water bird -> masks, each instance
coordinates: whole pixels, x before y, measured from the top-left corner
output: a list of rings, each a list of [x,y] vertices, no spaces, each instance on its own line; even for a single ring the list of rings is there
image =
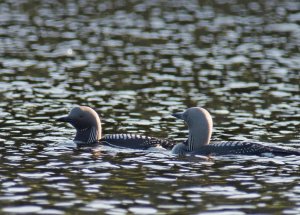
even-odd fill
[[[166,139],[161,139],[153,137],[145,136],[137,134],[109,134],[102,137],[102,131],[101,122],[99,117],[95,110],[87,106],[79,106],[71,109],[68,115],[63,117],[58,118],[57,121],[70,123],[76,130],[76,134],[73,141],[79,146],[88,146],[100,143],[101,144],[108,145],[121,148],[142,149],[148,149],[152,147],[161,147],[167,149],[171,149],[176,144],[174,141]]]
[[[181,155],[186,154],[211,155],[227,155],[231,154],[246,155],[266,155],[281,156],[296,155],[300,155],[300,151],[293,149],[286,149],[278,147],[272,146],[268,146],[261,143],[241,141],[229,141],[227,142],[223,141],[209,144],[211,139],[213,124],[212,118],[209,112],[203,108],[197,107],[189,108],[183,112],[173,114],[174,117],[184,120],[188,127],[189,133],[187,141],[178,144],[173,147],[172,153]]]

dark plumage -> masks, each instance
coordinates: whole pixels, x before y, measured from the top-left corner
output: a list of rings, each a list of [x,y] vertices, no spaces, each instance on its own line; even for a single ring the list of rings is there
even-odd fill
[[[205,109],[197,107],[187,109],[185,112],[172,115],[183,120],[187,123],[189,130],[189,136],[188,140],[184,143],[180,143],[173,147],[172,152],[175,154],[187,154],[210,155],[227,155],[231,154],[246,155],[258,155],[271,154],[281,156],[296,155],[300,155],[300,151],[293,149],[286,149],[278,147],[272,146],[267,146],[260,143],[250,142],[241,142],[237,141],[233,142],[225,142],[213,143],[209,144],[212,132],[212,119],[209,113]]]
[[[195,152],[196,154],[211,155],[225,155],[229,154],[248,155],[265,155],[270,153],[276,156],[277,156],[300,155],[300,151],[290,149],[286,149],[278,147],[271,146],[267,146],[260,143],[248,142],[222,142],[218,143],[215,143],[203,146],[203,147],[200,152]]]
[[[68,115],[68,116],[57,119],[57,121],[70,123],[77,131],[74,140],[74,142],[80,146],[92,145],[96,143],[99,143],[116,147],[124,148],[139,149],[147,149],[152,147],[156,147],[160,146],[166,149],[171,149],[176,144],[174,141],[145,136],[134,134],[112,134],[106,135],[102,137],[101,127],[101,123],[100,119],[98,115],[92,108],[85,106],[80,106],[72,109]]]
[[[163,147],[163,148],[171,150],[174,145],[176,144],[174,141],[165,139],[161,139],[153,137],[144,136],[135,134],[108,134],[110,135],[106,135],[99,141],[104,144],[111,145],[117,147],[125,148],[138,149],[147,149],[151,147]]]

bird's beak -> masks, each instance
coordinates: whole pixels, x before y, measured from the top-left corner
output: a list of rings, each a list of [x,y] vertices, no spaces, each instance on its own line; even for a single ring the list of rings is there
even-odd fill
[[[63,117],[56,119],[56,121],[61,122],[69,122],[72,120],[67,116],[65,117]]]
[[[183,116],[183,112],[179,112],[181,113],[175,113],[171,115],[179,119],[184,120]]]

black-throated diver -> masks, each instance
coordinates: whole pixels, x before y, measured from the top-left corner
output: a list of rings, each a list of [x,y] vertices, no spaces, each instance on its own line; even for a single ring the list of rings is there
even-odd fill
[[[180,143],[173,147],[172,152],[175,154],[188,154],[211,155],[226,155],[230,154],[251,155],[262,155],[270,153],[274,155],[284,156],[293,155],[300,155],[300,151],[292,149],[284,149],[279,147],[271,146],[267,146],[260,143],[239,141],[226,142],[222,142],[209,144],[212,133],[213,124],[211,116],[208,111],[202,108],[198,107],[193,107],[186,110],[185,112],[173,114],[176,117],[185,121],[188,125],[189,133],[188,139],[185,143]]]
[[[102,132],[101,123],[100,119],[98,115],[92,108],[85,106],[81,106],[77,107],[74,107],[66,117],[60,117],[57,121],[70,123],[77,131],[74,140],[75,143],[80,146],[85,146],[97,143],[99,143],[116,147],[136,149],[148,149],[148,148],[160,146],[166,149],[171,149],[176,143],[170,140],[151,137],[135,134],[109,134],[102,137]]]

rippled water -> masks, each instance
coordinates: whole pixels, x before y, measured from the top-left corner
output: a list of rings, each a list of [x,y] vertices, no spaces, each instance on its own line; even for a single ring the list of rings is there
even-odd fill
[[[213,140],[251,140],[268,142],[281,146],[299,148],[300,112],[300,53],[300,4],[298,0],[266,1],[220,0],[210,1],[142,1],[136,0],[94,1],[43,1],[7,0],[0,2],[0,209],[2,213],[72,214],[76,213],[139,214],[300,214],[300,181],[299,170],[300,162],[297,157],[275,158],[243,156],[229,156],[204,159],[200,157],[175,157],[168,152],[119,150],[105,147],[98,151],[87,149],[77,149],[71,142],[75,130],[69,126],[55,122],[56,118],[67,113],[75,105],[87,105],[93,107],[102,118],[104,133],[128,132],[183,140],[187,134],[185,125],[171,117],[171,113],[193,106],[201,106],[207,108],[213,116],[214,122]]]

